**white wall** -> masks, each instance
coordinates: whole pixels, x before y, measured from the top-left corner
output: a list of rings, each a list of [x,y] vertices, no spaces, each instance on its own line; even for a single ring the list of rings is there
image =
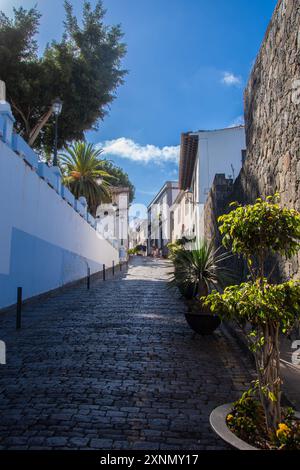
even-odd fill
[[[177,198],[173,207],[174,215],[174,224],[173,239],[182,238],[182,226],[184,225],[184,232],[190,237],[196,234],[197,240],[203,239],[204,235],[204,207],[209,190],[217,173],[224,173],[226,176],[237,177],[242,166],[242,150],[246,150],[245,133],[245,129],[242,127],[231,128],[211,131],[201,131],[193,133],[198,136],[199,141],[197,155],[194,167],[191,185],[191,193],[192,203],[189,208],[185,203],[185,196],[182,192]],[[232,170],[231,165],[234,167],[234,175]]]
[[[93,273],[102,270],[102,265],[111,266],[113,261],[118,264],[118,252],[105,240],[99,234],[92,225],[61,197],[60,189],[56,190],[52,188],[20,156],[11,149],[9,144],[5,143],[0,138],[0,280],[0,308],[15,304],[17,287],[23,287],[23,295],[24,299],[49,291],[70,282],[86,277],[88,265]]]
[[[234,168],[235,177],[237,177],[242,166],[242,150],[246,149],[245,134],[245,130],[243,126],[213,131],[198,132],[199,140],[197,159],[198,163],[197,170],[198,174],[198,178],[199,197],[198,202],[204,204],[207,198],[208,192],[212,185],[216,173],[224,173],[227,178],[230,174],[233,178],[233,173],[231,167],[232,164]]]
[[[192,182],[192,187],[194,196],[195,210],[191,222],[196,228],[196,235],[198,240],[204,239],[204,206],[215,176],[218,173],[224,173],[226,177],[237,177],[242,166],[242,150],[246,149],[245,134],[245,129],[241,127],[230,128],[212,131],[206,131],[198,132],[199,140],[197,156]],[[234,176],[231,166],[232,165],[234,169]]]

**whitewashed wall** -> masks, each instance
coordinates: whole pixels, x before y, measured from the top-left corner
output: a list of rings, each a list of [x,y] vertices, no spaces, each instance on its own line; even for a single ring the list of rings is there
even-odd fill
[[[64,187],[60,185],[59,178],[55,179],[53,188],[40,175],[46,174],[50,169],[43,164],[38,166],[35,155],[26,145],[23,140],[7,139],[5,123],[7,116],[0,110],[1,123],[0,129],[0,309],[15,303],[17,287],[23,287],[23,295],[24,299],[49,291],[86,276],[88,266],[92,274],[102,270],[102,266],[111,267],[113,262],[119,263],[118,252],[95,230],[93,218],[87,213],[85,208],[69,194]],[[62,198],[64,194],[69,203]],[[27,163],[31,159],[32,167]],[[24,153],[20,150],[22,146]]]
[[[237,177],[242,166],[242,150],[246,149],[245,134],[245,130],[243,126],[211,131],[201,131],[197,133],[199,140],[197,158],[198,165],[194,167],[198,173],[197,180],[197,184],[199,192],[197,201],[204,205],[213,182],[216,173],[223,173],[228,177]]]
[[[240,126],[231,128],[223,129],[212,131],[199,131],[197,134],[199,138],[198,150],[197,155],[192,182],[192,186],[196,203],[197,202],[191,222],[196,228],[196,235],[198,240],[204,239],[204,206],[210,189],[217,173],[223,173],[227,176],[232,178],[237,177],[242,166],[242,151],[246,149],[245,134],[245,128]]]

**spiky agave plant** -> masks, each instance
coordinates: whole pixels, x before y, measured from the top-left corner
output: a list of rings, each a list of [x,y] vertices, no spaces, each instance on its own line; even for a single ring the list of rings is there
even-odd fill
[[[63,173],[63,183],[69,188],[76,198],[83,196],[87,199],[89,210],[94,216],[98,205],[102,202],[110,202],[110,196],[109,189],[110,185],[108,179],[115,178],[101,168],[103,160],[100,157],[102,153],[101,149],[96,148],[93,144],[79,141],[66,148],[64,153],[60,154],[60,163]]]
[[[174,268],[174,272],[171,279],[171,285],[177,286],[186,297],[197,297],[206,296],[214,289],[218,289],[224,287],[232,278],[232,273],[223,263],[232,256],[227,253],[221,253],[221,248],[215,249],[212,241],[202,240],[191,250],[187,250],[182,248],[176,252],[173,258]]]

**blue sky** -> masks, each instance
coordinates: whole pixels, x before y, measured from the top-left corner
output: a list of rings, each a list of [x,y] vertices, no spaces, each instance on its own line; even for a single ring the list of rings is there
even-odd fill
[[[191,130],[225,127],[241,122],[243,111],[243,90],[277,1],[274,0],[103,0],[107,11],[106,20],[108,24],[121,23],[125,35],[124,40],[127,44],[128,52],[123,64],[129,71],[125,84],[118,89],[117,96],[111,107],[109,115],[101,125],[98,132],[89,132],[87,136],[90,141],[102,144],[108,157],[126,170],[136,187],[136,202],[148,203],[167,179],[177,179],[178,146],[181,132]],[[63,16],[63,0],[0,0],[0,9],[10,14],[13,6],[30,7],[37,3],[43,15],[38,39],[41,50],[50,39],[61,37]],[[73,0],[75,11],[80,13],[82,0]]]

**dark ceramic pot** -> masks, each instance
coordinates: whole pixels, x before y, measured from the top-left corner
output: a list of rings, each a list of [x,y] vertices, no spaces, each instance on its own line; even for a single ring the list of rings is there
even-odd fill
[[[186,304],[188,307],[188,312],[185,313],[186,320],[192,330],[201,335],[211,335],[219,327],[221,323],[221,319],[216,315],[212,314],[209,308],[205,308],[200,301],[195,298],[190,300],[186,300]]]
[[[192,330],[201,335],[210,335],[220,326],[221,322],[220,318],[218,316],[207,313],[197,313],[199,314],[191,313],[185,313],[185,317],[188,323]]]

